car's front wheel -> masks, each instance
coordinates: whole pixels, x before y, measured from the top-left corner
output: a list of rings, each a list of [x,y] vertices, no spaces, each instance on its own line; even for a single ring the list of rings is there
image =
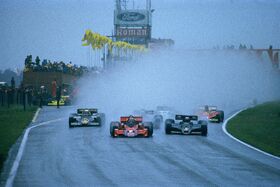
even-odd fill
[[[207,122],[202,120],[198,122],[201,126],[201,135],[203,136],[207,136],[208,133],[208,129]]]
[[[222,122],[224,121],[224,111],[220,111],[220,116],[219,114],[220,122]]]
[[[148,123],[144,123],[145,128],[149,129],[148,130],[148,137],[151,137],[153,134],[153,124],[150,122],[146,122]]]
[[[72,122],[75,122],[75,119],[71,117],[69,119],[69,128],[75,127],[72,125]]]
[[[97,116],[96,121],[101,127],[102,121],[101,117],[98,117]]]
[[[113,137],[115,137],[115,129],[119,128],[118,127],[116,122],[111,122],[110,125],[110,135]]]
[[[100,113],[100,118],[99,116],[100,120],[100,125],[104,125],[105,123],[105,114],[104,113]]]
[[[167,134],[171,134],[172,125],[174,122],[174,120],[172,119],[167,119],[165,122],[165,133]]]

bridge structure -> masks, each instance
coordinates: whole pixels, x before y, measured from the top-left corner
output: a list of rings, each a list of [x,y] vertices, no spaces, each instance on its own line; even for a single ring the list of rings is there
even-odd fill
[[[262,58],[262,56],[267,54],[271,63],[272,63],[273,67],[278,68],[280,68],[279,57],[280,48],[277,48],[273,49],[271,45],[270,47],[266,49],[267,48],[256,48],[236,49],[199,49],[187,49],[187,51],[194,52],[211,52],[224,51],[240,53],[248,53],[253,54],[260,58]]]

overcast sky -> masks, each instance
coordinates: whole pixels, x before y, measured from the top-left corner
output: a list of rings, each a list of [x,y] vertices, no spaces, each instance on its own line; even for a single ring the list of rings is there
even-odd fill
[[[70,61],[77,64],[87,64],[87,48],[81,46],[81,39],[86,29],[90,29],[101,34],[110,35],[113,29],[113,20],[114,0],[4,0],[0,0],[0,69],[11,68],[23,68],[24,60],[28,54],[32,54],[34,59],[37,55],[42,59],[46,59],[69,62]],[[176,48],[210,48],[216,45],[225,45],[230,44],[239,45],[240,43],[251,44],[255,47],[268,47],[271,43],[275,47],[280,48],[280,1],[248,0],[209,0],[205,1],[175,0],[152,0],[152,8],[156,9],[153,15],[153,21],[152,36],[156,38],[171,38],[175,40]],[[135,0],[135,6],[141,6],[144,0]]]

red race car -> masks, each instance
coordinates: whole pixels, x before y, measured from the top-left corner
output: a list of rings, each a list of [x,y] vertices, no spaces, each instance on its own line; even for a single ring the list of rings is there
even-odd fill
[[[153,134],[153,126],[152,122],[143,122],[143,120],[142,116],[134,116],[130,115],[132,116],[126,116],[120,117],[120,122],[116,121],[111,122],[110,125],[110,133],[112,137],[117,137],[121,136],[128,137],[135,137],[139,136],[146,137],[151,137]]]
[[[220,110],[218,110],[216,106],[211,106],[205,105],[205,106],[200,108],[200,116],[205,116],[210,122],[214,122],[219,123],[224,121],[224,111]]]

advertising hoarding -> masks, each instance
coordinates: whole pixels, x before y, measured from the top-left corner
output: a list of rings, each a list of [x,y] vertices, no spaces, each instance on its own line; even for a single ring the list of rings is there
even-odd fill
[[[115,25],[126,26],[145,26],[150,25],[151,27],[151,20],[150,18],[151,16],[148,10],[115,10],[114,14],[114,23]]]
[[[149,37],[149,29],[147,28],[123,28],[120,27],[116,28],[116,36],[119,37]]]

